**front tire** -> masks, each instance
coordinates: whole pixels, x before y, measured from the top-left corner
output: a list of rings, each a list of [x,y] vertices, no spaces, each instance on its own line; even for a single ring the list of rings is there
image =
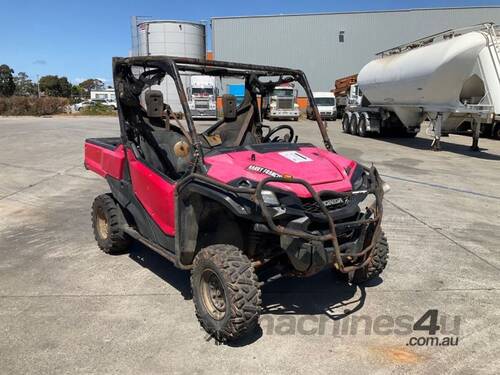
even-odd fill
[[[354,274],[352,282],[356,284],[360,284],[372,279],[380,275],[383,271],[387,265],[388,261],[389,248],[387,239],[383,231],[380,238],[375,247],[373,251],[371,260],[364,268],[356,270]]]
[[[230,341],[239,338],[252,330],[257,326],[261,308],[261,296],[260,285],[250,260],[236,246],[219,244],[209,246],[203,249],[196,255],[191,273],[191,284],[196,315],[202,327],[213,337],[218,341]]]
[[[106,253],[111,254],[117,254],[126,252],[130,243],[130,238],[123,230],[126,223],[122,211],[118,204],[110,194],[103,194],[96,197],[93,203],[91,215],[94,236],[100,249]]]

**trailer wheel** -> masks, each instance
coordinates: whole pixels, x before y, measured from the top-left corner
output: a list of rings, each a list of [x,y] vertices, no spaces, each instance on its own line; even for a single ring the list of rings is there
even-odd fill
[[[350,124],[350,128],[352,136],[353,135],[358,135],[358,115],[357,117],[354,113],[351,117]]]
[[[236,246],[221,244],[209,246],[203,249],[196,255],[191,273],[191,284],[196,315],[202,327],[213,337],[220,342],[235,340],[251,330],[257,325],[261,307],[261,296],[260,285],[250,260]]]
[[[93,203],[91,216],[93,229],[95,238],[100,249],[106,253],[111,254],[115,254],[124,253],[127,249],[130,243],[130,238],[123,230],[125,222],[122,211],[118,204],[110,194],[103,194],[96,197]]]
[[[358,129],[358,135],[362,137],[366,137],[367,133],[366,128],[366,121],[367,121],[365,116],[361,116],[359,120]]]
[[[344,114],[342,120],[342,131],[347,134],[349,134],[351,133],[350,128],[350,123],[349,116],[346,114]]]
[[[492,133],[492,137],[495,139],[499,139],[500,141],[500,122],[497,122],[494,128]]]

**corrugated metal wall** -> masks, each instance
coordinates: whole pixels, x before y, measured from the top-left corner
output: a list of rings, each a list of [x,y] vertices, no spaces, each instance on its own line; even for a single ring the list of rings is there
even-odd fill
[[[477,8],[425,9],[417,10],[378,12],[301,15],[212,18],[212,47],[214,59],[250,63],[284,66],[304,70],[314,91],[328,91],[336,78],[356,73],[380,51],[432,34],[452,28],[462,27],[490,21],[500,24],[500,7]],[[339,31],[344,31],[344,43],[339,42]]]

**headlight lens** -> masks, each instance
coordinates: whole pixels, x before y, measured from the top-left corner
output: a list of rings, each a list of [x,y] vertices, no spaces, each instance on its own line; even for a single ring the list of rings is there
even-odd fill
[[[263,199],[264,203],[266,206],[275,207],[280,205],[279,201],[275,193],[269,190],[262,190],[261,194]]]
[[[363,169],[360,165],[357,165],[356,168],[351,177],[351,183],[353,192],[354,191],[360,190],[364,187],[365,177],[365,173]]]

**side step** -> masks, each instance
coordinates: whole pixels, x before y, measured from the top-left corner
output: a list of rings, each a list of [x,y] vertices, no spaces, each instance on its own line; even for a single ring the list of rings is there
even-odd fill
[[[178,264],[174,253],[163,247],[149,240],[143,236],[137,231],[130,226],[126,225],[123,229],[125,233],[126,233],[131,237],[145,245],[160,255],[164,257],[176,265]]]

